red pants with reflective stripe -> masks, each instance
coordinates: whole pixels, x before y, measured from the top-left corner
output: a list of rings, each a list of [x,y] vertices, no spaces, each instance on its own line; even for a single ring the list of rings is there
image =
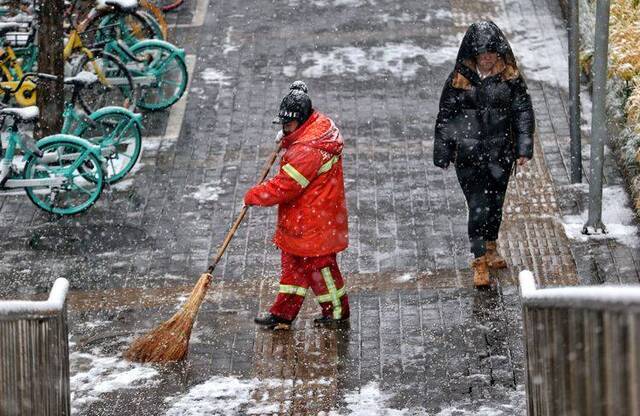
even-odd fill
[[[336,319],[349,318],[349,305],[343,278],[340,272],[336,259],[336,254],[314,257],[302,257],[293,255],[283,251],[281,257],[282,271],[279,292],[273,305],[270,310],[270,314],[289,320],[295,319],[303,303],[305,296],[300,294],[311,288],[316,297],[320,297],[323,316],[330,316]]]

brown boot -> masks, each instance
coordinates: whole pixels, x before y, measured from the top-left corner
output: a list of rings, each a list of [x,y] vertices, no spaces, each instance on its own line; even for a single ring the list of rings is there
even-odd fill
[[[485,254],[489,268],[496,269],[502,269],[507,267],[506,260],[498,253],[497,248],[497,243],[494,241],[488,241],[484,244],[486,244],[486,254]]]
[[[474,280],[474,284],[477,288],[489,286],[491,282],[490,281],[488,266],[487,261],[487,256],[485,255],[475,259],[471,265],[473,269],[474,273],[473,280]]]

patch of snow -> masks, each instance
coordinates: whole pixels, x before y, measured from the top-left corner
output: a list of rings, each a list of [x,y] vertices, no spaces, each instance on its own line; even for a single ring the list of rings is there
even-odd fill
[[[349,411],[348,415],[355,416],[368,416],[373,415],[396,416],[408,415],[409,410],[405,409],[399,410],[386,407],[386,402],[390,395],[381,391],[377,381],[372,381],[362,387],[357,391],[347,393],[344,398],[347,410]],[[328,412],[328,416],[335,416],[346,413]]]
[[[555,33],[540,32],[534,33],[527,32],[523,35],[518,34],[509,39],[518,63],[524,71],[526,80],[534,80],[547,83],[568,90],[568,77],[567,60],[563,47]]]
[[[411,281],[415,281],[415,275],[414,275],[410,273],[406,273],[402,275],[395,279],[398,282],[404,282]]]
[[[114,184],[110,185],[111,188],[116,190],[123,191],[128,189],[132,187],[134,182],[135,173],[141,170],[146,164],[142,161],[142,154],[144,150],[145,143],[143,140],[143,149],[137,161],[132,168],[123,179]]]
[[[453,17],[453,13],[449,10],[439,9],[435,11],[428,11],[423,18],[420,18],[418,13],[413,14],[405,12],[396,15],[392,15],[388,13],[380,14],[379,17],[382,22],[386,23],[390,22],[405,23],[416,23],[420,22],[429,23],[435,20],[451,20]]]
[[[391,42],[381,46],[366,48],[360,48],[351,46],[334,48],[326,52],[315,52],[303,54],[301,58],[303,64],[310,63],[311,65],[302,71],[302,76],[306,78],[318,78],[331,75],[354,75],[358,79],[364,79],[370,76],[382,73],[389,73],[393,76],[403,79],[414,78],[418,70],[426,68],[430,65],[436,65],[454,61],[458,51],[458,45],[426,49],[409,42],[399,43]]]
[[[217,181],[212,182],[200,184],[197,191],[189,196],[201,202],[216,201],[219,199],[219,194],[224,192],[223,188],[219,186],[221,184]]]
[[[72,77],[65,77],[65,82],[72,82],[77,81],[87,85],[90,84],[96,83],[98,80],[98,76],[93,73],[94,72],[85,71],[83,70],[78,73]]]
[[[177,397],[169,397],[164,400],[171,406],[165,416],[189,415],[194,416],[220,415],[229,416],[252,414],[277,413],[288,409],[282,409],[282,403],[276,399],[271,401],[268,388],[278,392],[279,397],[284,389],[292,389],[294,380],[258,379],[243,379],[231,376],[226,377],[220,376],[214,376],[205,382],[191,388],[188,393]]]
[[[590,134],[592,122],[592,104],[591,95],[586,87],[582,87],[580,94],[581,116],[581,130],[586,133]]]
[[[148,366],[129,362],[118,357],[110,357],[101,355],[96,349],[92,353],[74,352],[70,354],[71,376],[70,381],[71,393],[72,413],[77,412],[88,405],[100,399],[100,394],[122,389],[131,389],[149,385],[154,383],[153,378],[158,375],[158,371]]]
[[[308,3],[315,7],[321,8],[328,7],[333,7],[346,6],[355,7],[362,6],[368,4],[375,4],[375,1],[359,0],[312,0],[305,3]],[[297,6],[300,4],[300,0],[289,0],[289,6]]]
[[[435,19],[440,20],[453,19],[453,13],[449,10],[443,9],[439,9],[432,13],[427,13],[427,14],[423,20],[423,22],[430,22]]]
[[[282,71],[283,69],[283,75],[285,75],[287,77],[295,77],[296,73],[296,66],[294,65],[284,65]]]
[[[381,14],[379,16],[380,20],[385,23],[392,22],[405,23],[414,22],[417,20],[415,15],[412,15],[406,12],[404,12],[399,15],[391,15],[387,13]]]
[[[217,84],[221,86],[229,85],[229,80],[232,78],[223,72],[214,68],[205,68],[200,75],[204,81],[208,84]]]
[[[223,46],[223,55],[226,55],[231,52],[235,51],[239,49],[237,45],[233,45],[231,42],[231,34],[233,30],[233,26],[230,26],[227,30],[226,35]]]
[[[159,140],[143,140],[142,143],[142,151],[145,152],[151,152],[159,150],[160,147],[162,142]]]
[[[114,3],[118,4],[121,8],[127,9],[136,8],[138,5],[138,0],[109,0],[109,3]],[[109,4],[107,4],[107,0],[97,0],[96,4],[96,8],[101,9],[108,8],[113,7]]]
[[[603,189],[602,212],[602,219],[607,229],[607,234],[589,235],[582,234],[582,229],[588,218],[588,210],[586,209],[579,215],[571,215],[562,217],[562,224],[568,237],[575,240],[585,242],[591,239],[614,239],[624,245],[634,248],[640,247],[640,238],[638,234],[638,228],[635,222],[635,216],[630,206],[630,202],[627,194],[625,190],[622,186],[611,186]]]
[[[120,191],[124,191],[132,187],[133,185],[133,178],[128,178],[117,182],[117,183],[110,185],[111,188]]]
[[[510,390],[506,395],[506,403],[489,405],[482,405],[479,407],[471,405],[465,406],[461,404],[442,409],[436,416],[526,416],[526,394],[523,385],[518,385],[516,390]]]

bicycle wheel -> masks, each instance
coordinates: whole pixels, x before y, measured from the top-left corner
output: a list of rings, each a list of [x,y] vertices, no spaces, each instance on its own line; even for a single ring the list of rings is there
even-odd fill
[[[94,125],[85,122],[73,133],[103,148],[102,154],[106,161],[105,181],[110,184],[115,183],[125,177],[132,169],[140,156],[142,144],[140,126],[126,113],[115,110],[95,115],[90,115]]]
[[[88,71],[95,74],[101,82],[82,89],[79,94],[79,101],[83,109],[89,114],[98,109],[107,106],[120,106],[126,108],[133,108],[137,100],[137,92],[132,75],[123,62],[115,56],[99,50],[92,51],[93,58],[90,58],[86,55],[82,55],[73,70],[73,75],[83,71]]]
[[[177,9],[180,6],[184,3],[184,0],[154,0],[155,5],[161,10],[165,12]]]
[[[140,15],[145,18],[152,29],[154,33],[154,39],[163,40],[167,41],[167,26],[166,21],[159,21],[157,17],[151,10],[146,9],[139,11]],[[162,13],[159,9],[155,8],[160,15],[162,15]]]
[[[135,68],[131,65],[127,67],[132,71],[135,80],[137,76],[146,77],[153,77],[154,81],[138,85],[140,89],[137,107],[147,110],[156,111],[170,107],[182,97],[187,86],[188,76],[186,65],[183,58],[179,55],[176,49],[169,45],[160,45],[156,43],[142,43],[132,46],[131,51],[142,62],[136,63]]]
[[[144,39],[155,39],[157,35],[152,24],[148,20],[147,16],[144,15],[139,11],[128,13],[114,12],[104,15],[99,15],[88,23],[82,34],[89,45],[96,44],[103,44],[116,39],[122,39],[129,47]],[[159,39],[163,39],[161,33]]]
[[[168,25],[165,16],[163,12],[154,2],[147,0],[140,0],[139,3],[143,11],[150,13],[159,26],[166,41],[168,34]]]
[[[26,194],[34,204],[45,211],[61,215],[73,215],[84,211],[93,205],[100,197],[104,184],[104,177],[100,161],[85,146],[62,139],[41,147],[44,154],[42,158],[31,155],[26,161],[24,171],[24,179],[30,179],[65,178],[65,182],[58,186],[45,185],[29,187],[25,187]]]

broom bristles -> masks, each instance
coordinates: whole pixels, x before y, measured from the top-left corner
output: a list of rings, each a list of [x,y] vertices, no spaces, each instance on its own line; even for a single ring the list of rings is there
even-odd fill
[[[182,308],[167,321],[157,327],[147,334],[135,340],[129,348],[123,355],[126,359],[136,362],[153,362],[162,363],[182,360],[186,357],[191,333],[195,318],[209,286],[212,278],[210,274],[204,273],[200,277],[189,298]]]

